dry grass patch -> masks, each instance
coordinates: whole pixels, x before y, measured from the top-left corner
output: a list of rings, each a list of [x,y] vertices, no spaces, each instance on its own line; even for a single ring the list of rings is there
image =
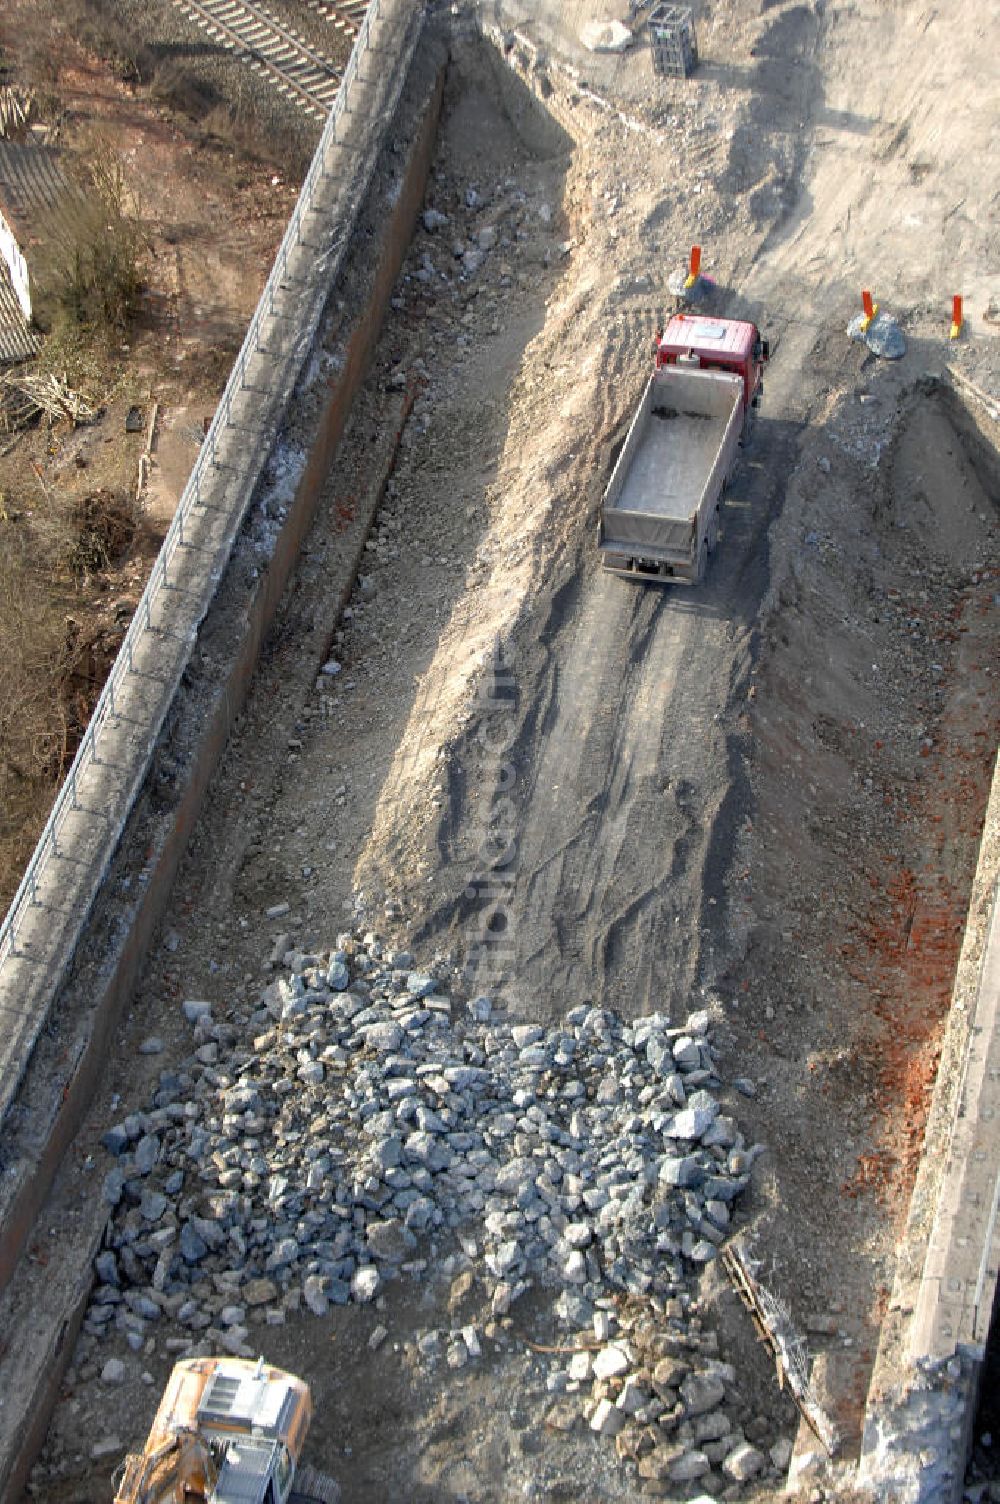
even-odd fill
[[[70,170],[73,184],[51,216],[32,258],[37,322],[48,331],[65,321],[93,329],[125,332],[136,315],[143,285],[147,243],[141,224],[138,205],[127,184],[121,160],[105,141],[95,138],[81,149]]]
[[[0,656],[5,667],[0,679],[0,904],[5,908],[43,822],[67,755],[69,726],[64,692],[69,666],[64,613],[44,574],[48,558],[39,554],[33,529],[22,525],[22,516],[5,501],[0,518]]]

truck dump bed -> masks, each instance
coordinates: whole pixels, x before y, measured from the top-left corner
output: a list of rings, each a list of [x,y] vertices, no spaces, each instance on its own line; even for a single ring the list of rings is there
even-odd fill
[[[663,573],[689,579],[698,578],[700,550],[734,458],[742,422],[742,378],[671,365],[655,373],[650,379],[604,496],[599,544],[607,567],[627,573],[636,573],[636,560],[664,566]]]

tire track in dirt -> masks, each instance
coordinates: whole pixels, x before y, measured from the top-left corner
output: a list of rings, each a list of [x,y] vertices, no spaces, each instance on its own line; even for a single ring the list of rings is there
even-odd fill
[[[753,317],[762,301],[781,312],[786,346],[774,395],[790,403],[795,417],[762,425],[749,456],[743,458],[724,517],[726,539],[700,589],[640,590],[604,575],[595,562],[589,530],[614,446],[623,440],[651,336],[666,310],[618,305],[623,288],[610,289],[604,300],[606,333],[599,366],[586,371],[592,437],[553,478],[560,494],[587,495],[587,536],[575,540],[562,565],[578,576],[579,586],[543,597],[514,633],[510,651],[524,704],[510,758],[517,770],[516,872],[505,921],[504,957],[497,976],[527,1012],[554,1014],[583,997],[633,1013],[652,1008],[680,1009],[720,962],[721,936],[713,910],[724,906],[732,837],[747,802],[733,791],[742,756],[727,723],[744,688],[757,610],[768,582],[766,533],[784,495],[779,478],[794,465],[798,432],[809,401],[801,377],[816,330],[808,317],[792,329],[779,281],[773,278],[745,311]],[[749,96],[742,140],[755,161],[729,164],[777,190],[761,198],[759,220],[784,219],[798,195],[807,148],[802,121],[816,74],[817,26],[794,6],[764,25],[763,54],[755,67],[770,109],[765,131],[758,117],[765,105]],[[796,66],[791,79],[775,67],[775,56],[791,49]],[[782,138],[781,171],[769,168],[772,140]],[[448,817],[450,850],[459,848],[458,820]],[[686,149],[714,155],[716,146],[696,139]]]
[[[527,714],[512,760],[534,769],[520,808],[515,896],[510,919],[514,957],[511,971],[523,1000],[549,998],[557,1010],[570,997],[587,997],[632,1012],[678,1004],[691,993],[698,957],[699,897],[718,797],[711,782],[692,770],[691,747],[723,742],[713,724],[726,700],[727,684],[714,689],[710,668],[719,635],[705,641],[703,613],[664,591],[642,590],[592,569],[572,617],[571,637],[553,650],[538,700],[545,707],[542,715]]]
[[[502,946],[478,976],[484,986],[502,982],[507,995],[527,1012],[557,1015],[572,1000],[586,997],[629,1013],[684,1007],[719,947],[702,944],[710,923],[709,899],[724,896],[717,820],[730,832],[743,804],[729,801],[735,762],[721,723],[748,657],[745,645],[767,578],[765,532],[782,493],[778,478],[793,460],[798,424],[762,425],[749,464],[740,465],[724,543],[699,591],[641,589],[607,575],[597,566],[589,524],[563,565],[562,585],[550,586],[504,648],[519,694],[516,729],[501,759],[482,758],[470,733],[451,746],[445,804],[437,823],[438,903],[419,933],[422,940],[465,928],[485,898],[456,865],[470,853],[468,791],[476,783],[492,790],[488,803],[516,809],[515,860],[505,856],[495,886],[507,881]],[[550,479],[560,494],[588,497],[588,519],[626,431],[649,345],[664,312],[649,304],[609,307],[592,393],[591,437]],[[805,324],[788,341],[783,386],[791,390],[814,333]],[[494,853],[511,844],[497,837]]]
[[[575,583],[550,596],[544,620],[524,625],[511,646],[519,684],[530,686],[510,758],[520,773],[516,879],[508,920],[504,981],[525,1008],[558,1011],[569,999],[586,997],[633,1012],[684,1005],[717,949],[702,944],[710,922],[709,898],[724,894],[717,821],[730,830],[741,804],[728,808],[735,757],[720,723],[745,674],[749,635],[766,579],[766,531],[782,492],[777,478],[792,464],[799,423],[762,424],[749,463],[741,464],[722,546],[700,591],[639,589],[602,573],[592,556],[590,530],[575,553]],[[639,352],[645,352],[663,314],[649,304],[611,311],[594,397],[594,439],[570,466],[581,489],[596,468],[604,477],[627,429]],[[807,321],[788,334],[782,375],[774,385],[778,405],[791,394],[815,333]],[[717,779],[711,769],[730,769]]]
[[[708,901],[724,893],[720,828],[731,835],[740,804],[729,797],[738,756],[722,724],[742,681],[758,606],[767,584],[766,532],[783,496],[779,479],[793,462],[800,417],[762,426],[741,466],[724,519],[726,538],[700,589],[640,590],[603,574],[594,556],[591,528],[616,445],[622,443],[648,357],[649,340],[664,311],[631,300],[647,278],[601,290],[597,273],[553,314],[524,391],[551,403],[551,428],[529,421],[504,471],[509,485],[548,492],[553,519],[569,507],[586,513],[533,602],[522,609],[508,645],[519,697],[515,734],[504,756],[517,773],[511,791],[508,768],[475,746],[476,722],[450,742],[440,810],[432,824],[436,864],[433,905],[418,934],[421,941],[456,933],[482,901],[461,866],[477,850],[470,790],[491,791],[484,804],[514,810],[516,858],[502,876],[512,884],[497,975],[528,1011],[555,1012],[585,996],[629,1011],[686,1004],[710,955],[703,944]],[[787,318],[777,406],[791,398],[798,414],[807,404],[800,375],[815,331],[807,319],[793,330]],[[776,99],[780,131],[801,127],[801,92],[813,74],[814,27],[795,27],[788,13],[804,78],[782,83]],[[583,343],[573,403],[560,365],[579,329],[605,331],[598,353]],[[781,288],[772,280],[763,291],[770,306],[781,308]],[[569,424],[586,412],[585,442]],[[487,813],[494,851],[506,847]],[[769,143],[758,137],[754,150],[765,160]],[[561,400],[575,416],[560,426]]]
[[[526,1005],[540,997],[561,998],[613,991],[622,1006],[635,991],[632,979],[641,957],[666,953],[658,932],[675,926],[672,914],[665,920],[658,894],[686,867],[692,821],[679,799],[661,800],[657,781],[660,737],[653,731],[676,679],[669,665],[677,650],[677,630],[661,628],[670,612],[664,593],[635,591],[588,565],[590,536],[586,537],[573,579],[550,596],[544,621],[535,623],[534,651],[512,644],[516,672],[534,685],[508,757],[516,767],[530,769],[528,785],[518,798],[516,897],[509,925],[515,952],[509,972]],[[637,351],[646,349],[660,317],[656,309],[638,306],[613,313],[601,360],[602,378],[595,392],[594,439],[570,464],[569,490],[582,491],[595,470],[595,450],[623,439]],[[645,846],[643,827],[665,809],[669,818],[651,868],[643,871],[634,854]],[[452,835],[461,818],[458,781],[443,820],[439,849],[452,849]],[[646,963],[640,993],[649,1002],[659,968]]]

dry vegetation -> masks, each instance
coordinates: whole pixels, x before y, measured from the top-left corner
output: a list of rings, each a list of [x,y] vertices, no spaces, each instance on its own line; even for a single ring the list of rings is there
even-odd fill
[[[28,856],[38,814],[54,787],[68,746],[67,712],[62,690],[68,667],[64,626],[47,577],[39,579],[33,533],[16,525],[16,517],[4,502],[0,518],[0,644],[5,670],[0,682],[0,867],[4,873],[1,897],[8,897],[17,872]]]
[[[137,202],[127,183],[123,167],[106,140],[99,138],[82,144],[76,162],[76,181],[59,210],[59,220],[33,257],[36,317],[43,329],[51,330],[66,322],[84,328],[100,339],[116,331],[127,332],[139,309],[144,279],[146,246]]]
[[[82,487],[46,475],[46,465],[32,451],[42,445],[53,457],[80,424],[104,415],[98,396],[113,389],[116,379],[112,342],[128,332],[136,316],[144,277],[145,240],[136,204],[121,164],[106,140],[83,141],[68,160],[71,188],[32,262],[38,325],[51,336],[35,361],[6,373],[0,386],[0,431],[3,435],[4,487],[0,491],[0,650],[6,670],[0,681],[0,906],[9,901],[54,792],[72,758],[113,654],[106,621],[82,626],[74,611],[91,616],[93,599],[109,586],[109,573],[126,556],[136,537],[140,517],[134,494],[122,485]],[[89,466],[80,450],[73,469],[82,476]],[[131,607],[114,612],[127,622]]]
[[[216,84],[154,46],[112,6],[81,0],[59,5],[15,5],[0,22],[0,87],[5,91],[4,129],[23,140],[38,126],[57,145],[70,192],[31,250],[36,322],[45,339],[37,360],[0,371],[0,764],[0,914],[6,909],[131,618],[165,523],[145,515],[135,487],[144,432],[126,433],[124,417],[133,404],[147,414],[152,400],[191,395],[210,413],[239,343],[243,314],[220,301],[211,328],[196,330],[188,343],[199,344],[196,375],[170,386],[183,338],[176,291],[164,290],[162,279],[180,266],[161,196],[151,187],[139,152],[125,149],[113,109],[92,108],[86,84],[95,80],[94,97],[134,101],[152,139],[172,138],[181,159],[212,162],[213,186],[235,222],[235,197],[248,182],[268,177],[278,161],[290,176],[307,160],[308,142],[264,126],[252,97]],[[279,205],[257,217],[255,270],[261,240],[277,243],[285,217]]]
[[[5,668],[0,680],[0,906],[8,903],[55,791],[72,757],[137,598],[134,582],[128,600],[107,601],[142,528],[141,512],[129,490],[88,484],[86,461],[74,464],[75,483],[47,479],[45,468],[26,447],[19,463],[4,465],[5,485],[0,492],[0,650]],[[26,420],[35,426],[25,437],[57,448],[77,431],[72,417],[53,419],[43,412]],[[32,380],[23,371],[7,380],[2,393],[9,411],[31,414],[36,403],[19,401]],[[46,357],[66,348],[66,340],[56,340]]]
[[[74,753],[113,654],[101,600],[136,539],[140,518],[133,494],[124,489],[51,482],[26,443],[22,455],[8,454],[0,495],[0,652],[5,668],[0,680],[0,906],[8,903],[54,793]],[[55,448],[75,431],[74,419],[35,414],[15,376],[5,383],[1,408],[35,427],[24,436]],[[43,356],[40,367],[67,343],[63,339]],[[81,483],[86,477],[86,462],[74,466]]]

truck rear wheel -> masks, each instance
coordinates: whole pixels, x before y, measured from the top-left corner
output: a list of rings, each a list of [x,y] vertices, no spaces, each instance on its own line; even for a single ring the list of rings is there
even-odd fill
[[[708,559],[709,555],[708,540],[706,536],[702,542],[699,555],[698,572],[697,578],[699,583],[704,580],[707,571]]]

